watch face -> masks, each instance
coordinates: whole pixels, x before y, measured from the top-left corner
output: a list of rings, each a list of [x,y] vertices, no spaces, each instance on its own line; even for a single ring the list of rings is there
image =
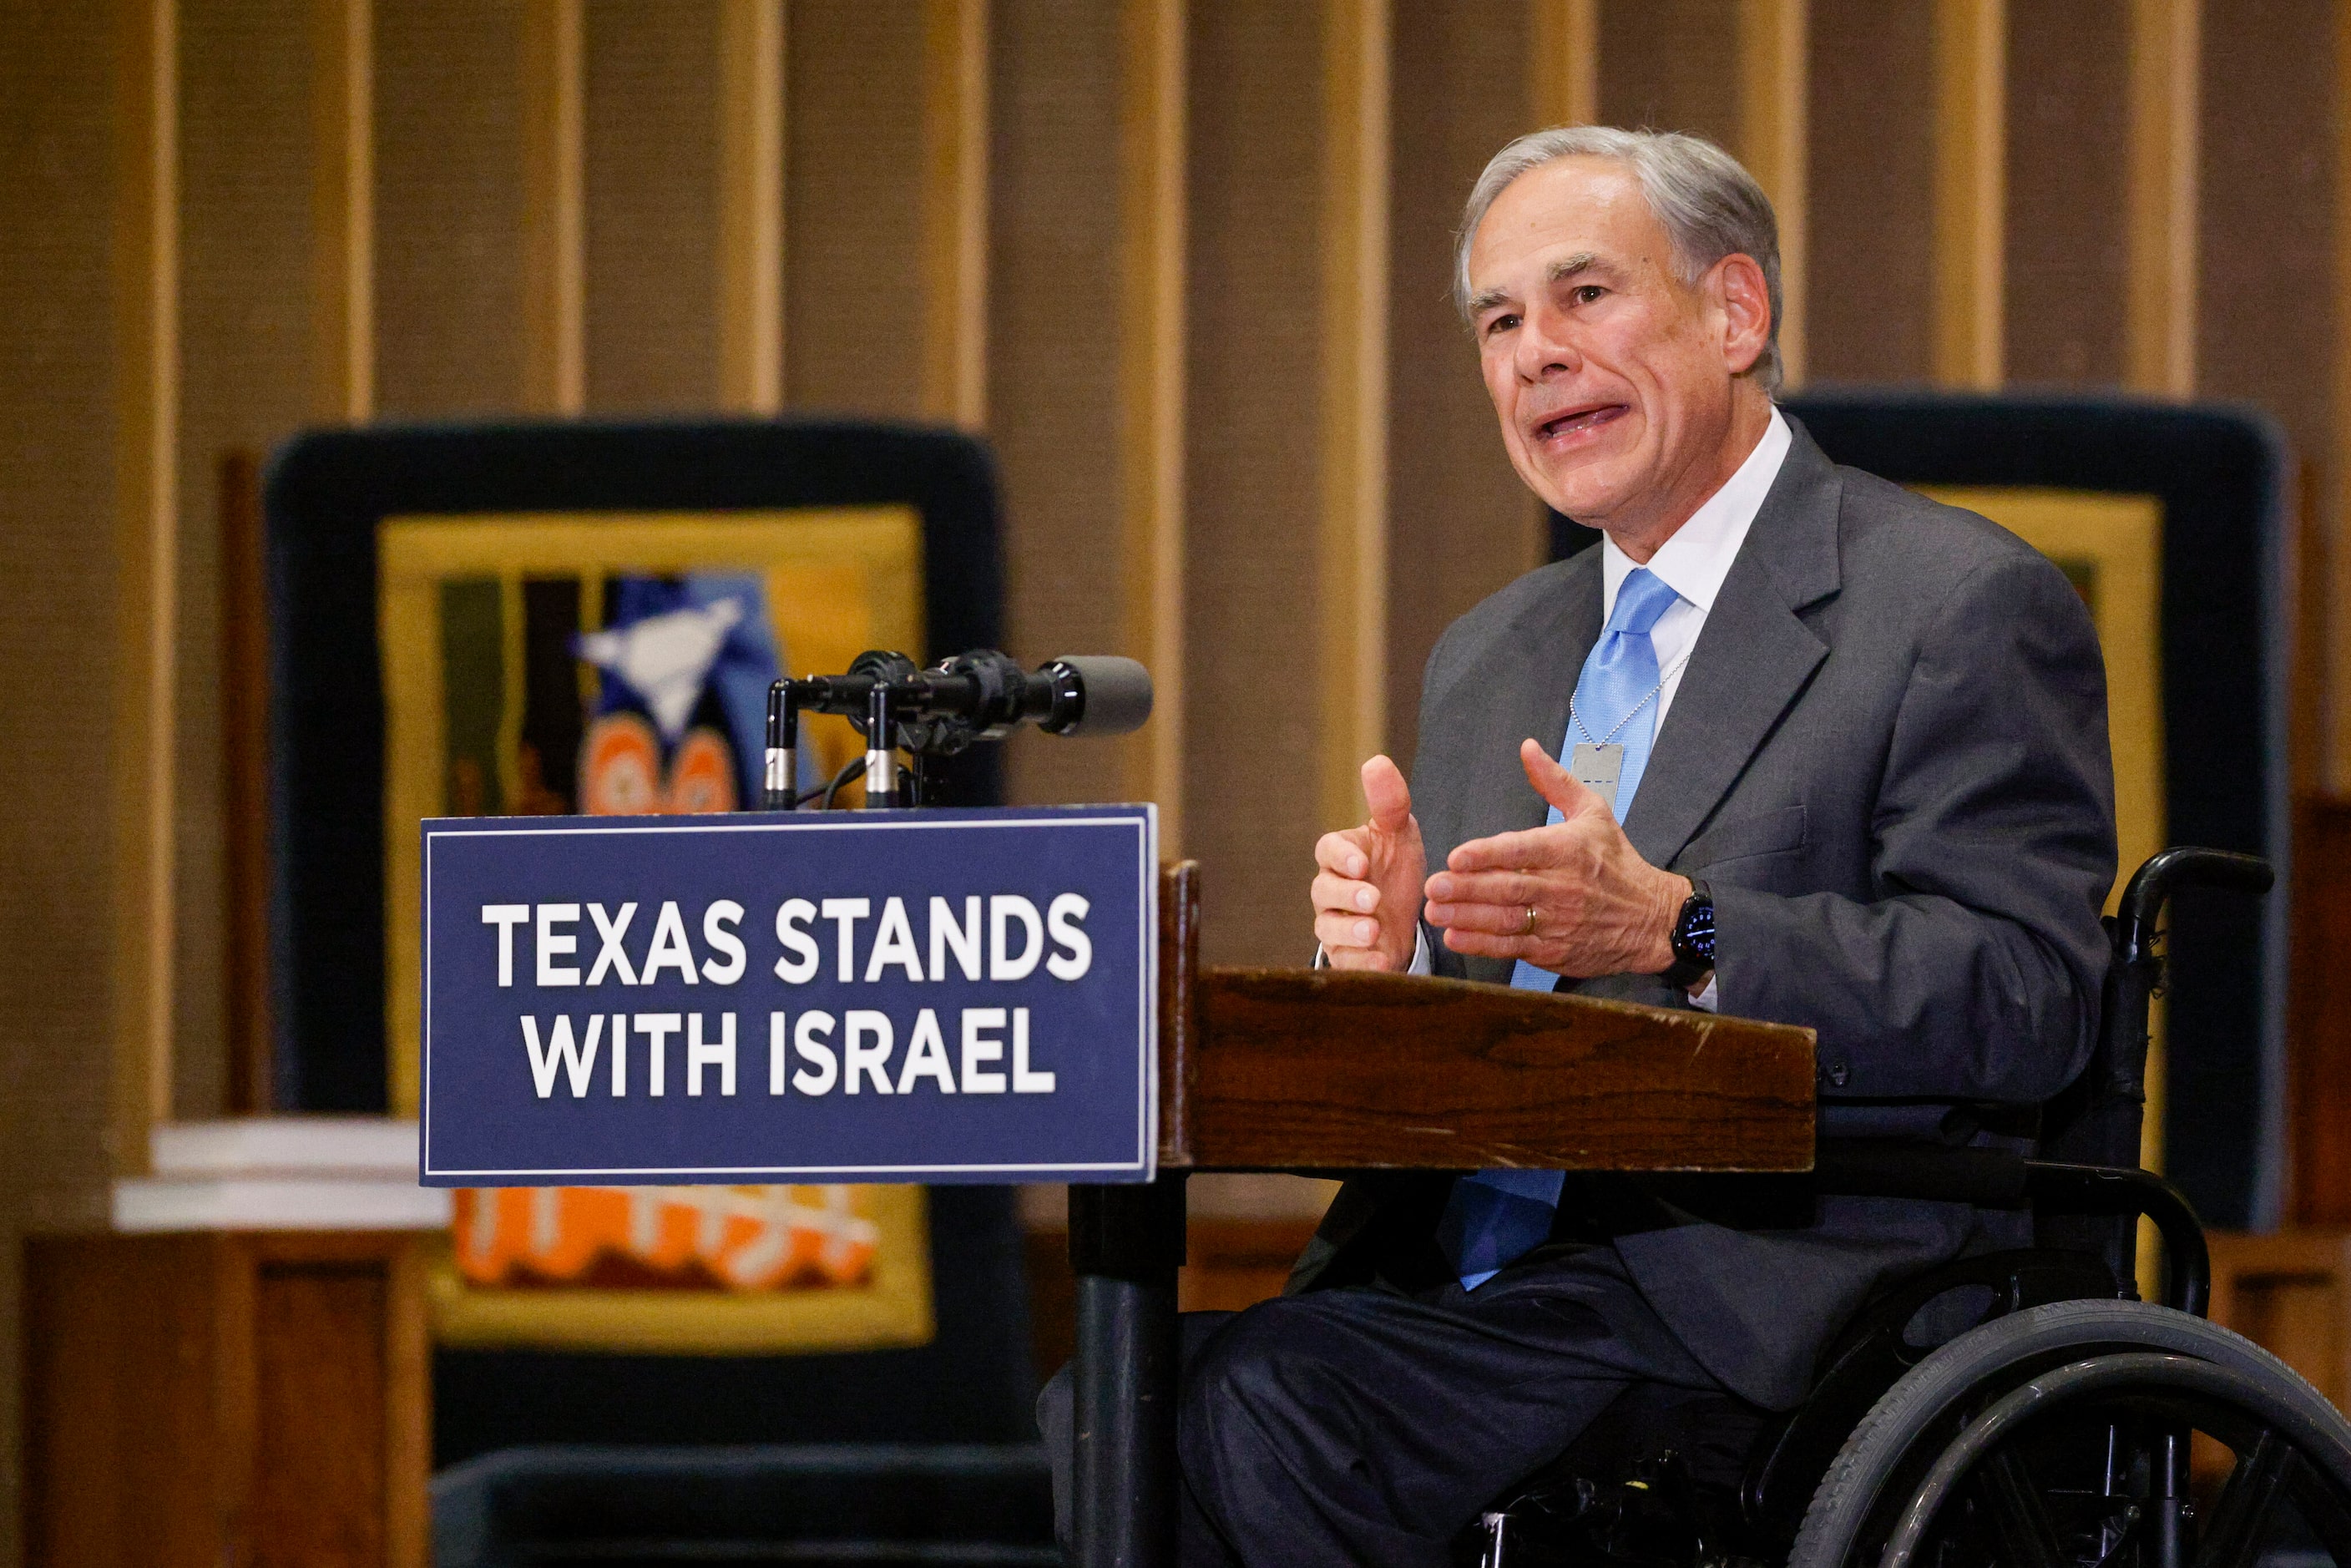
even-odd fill
[[[1677,956],[1711,964],[1715,952],[1715,926],[1714,909],[1710,898],[1701,894],[1694,895],[1685,903],[1674,935],[1673,945]]]

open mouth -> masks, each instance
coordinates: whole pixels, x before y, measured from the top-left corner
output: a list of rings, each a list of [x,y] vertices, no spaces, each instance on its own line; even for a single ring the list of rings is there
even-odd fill
[[[1627,412],[1625,404],[1609,403],[1565,410],[1534,427],[1534,437],[1537,444],[1551,444],[1569,442],[1587,434],[1614,421]]]

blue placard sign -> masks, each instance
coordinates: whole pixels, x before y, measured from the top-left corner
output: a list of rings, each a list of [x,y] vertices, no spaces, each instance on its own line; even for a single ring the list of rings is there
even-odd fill
[[[422,1180],[430,1186],[605,1183],[1143,1181],[1156,1163],[1156,810],[1145,805],[1060,809],[743,814],[714,817],[439,819],[423,824],[423,1011]]]

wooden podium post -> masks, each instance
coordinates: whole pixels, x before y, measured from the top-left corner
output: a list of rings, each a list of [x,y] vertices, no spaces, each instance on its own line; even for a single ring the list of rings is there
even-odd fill
[[[1470,1170],[1493,1166],[1574,1170],[1788,1173],[1812,1169],[1814,1140],[1814,1039],[1811,1030],[1428,977],[1299,970],[1199,968],[1197,863],[1187,862],[1164,868],[1161,885],[1158,1179],[1152,1185],[1071,1188],[1071,1260],[1078,1279],[1073,1540],[1080,1568],[1169,1568],[1176,1561],[1176,1268],[1184,1261],[1184,1179],[1192,1171]]]

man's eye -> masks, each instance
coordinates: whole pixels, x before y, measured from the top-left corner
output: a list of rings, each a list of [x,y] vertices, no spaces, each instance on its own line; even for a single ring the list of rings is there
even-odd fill
[[[1597,302],[1607,292],[1602,286],[1589,284],[1576,287],[1571,293],[1572,299],[1577,304],[1590,304]]]
[[[1486,332],[1490,336],[1513,329],[1519,324],[1520,319],[1512,314],[1503,314],[1493,319],[1487,324]]]

